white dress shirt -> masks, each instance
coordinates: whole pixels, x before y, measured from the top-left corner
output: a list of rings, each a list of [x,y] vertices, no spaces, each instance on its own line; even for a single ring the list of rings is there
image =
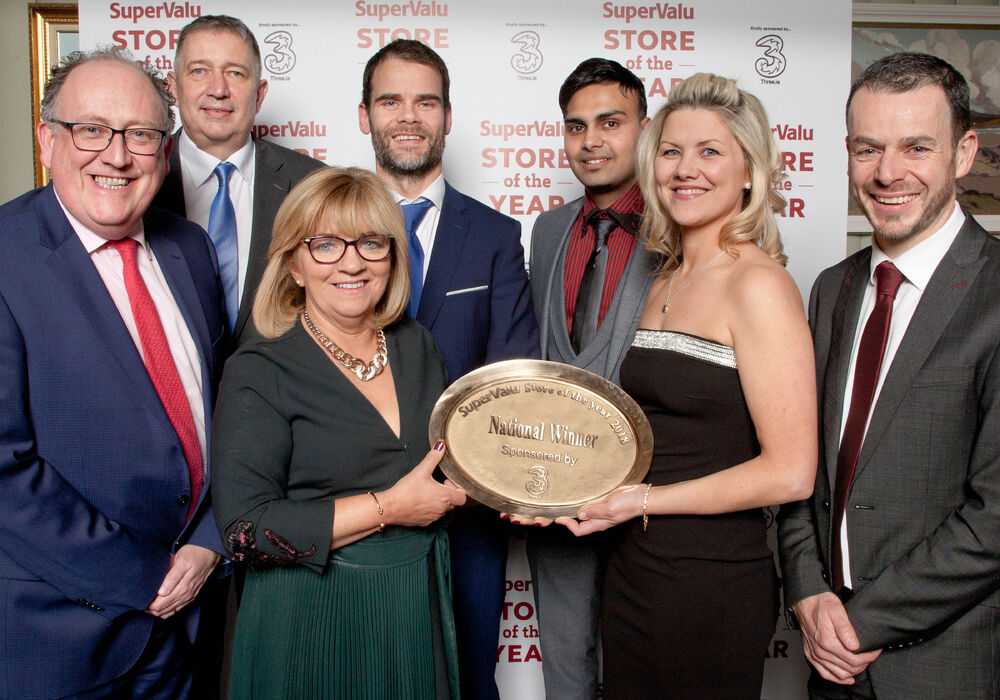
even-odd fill
[[[426,212],[417,229],[416,234],[421,244],[424,254],[422,278],[425,279],[430,260],[445,193],[445,181],[442,173],[427,188],[423,193],[412,199],[405,198],[393,191],[392,192],[394,198],[399,205],[415,203],[422,200],[429,200],[433,204]]]
[[[177,141],[181,163],[183,191],[187,218],[208,230],[211,205],[218,191],[218,181],[214,174],[215,167],[222,161],[198,148],[183,130]],[[248,263],[253,221],[253,187],[255,172],[255,147],[252,139],[225,160],[236,167],[229,179],[230,197],[236,212],[239,274],[238,279],[238,297],[242,299]]]
[[[884,380],[924,291],[931,277],[957,236],[966,218],[957,201],[949,218],[938,231],[894,259],[890,259],[873,240],[871,262],[867,285],[857,326],[855,332],[843,405],[841,440],[847,423],[848,411],[852,395],[856,361],[861,337],[866,323],[874,308],[876,296],[875,268],[883,261],[891,261],[905,278],[898,291],[894,302],[885,354],[881,367],[871,407],[876,405]],[[841,542],[843,559],[844,585],[851,587],[850,557],[847,530],[849,515],[846,508],[839,535]],[[871,417],[871,410],[866,423],[866,430]]]
[[[141,232],[131,237],[138,242],[136,260],[139,271],[153,300],[167,339],[168,345],[182,383],[194,422],[202,457],[202,465],[207,464],[205,417],[200,356],[192,336],[144,234]],[[87,228],[70,214],[60,200],[60,205],[95,266],[123,320],[139,354],[143,356],[142,345],[125,285],[122,259],[116,250],[105,245],[108,241]]]

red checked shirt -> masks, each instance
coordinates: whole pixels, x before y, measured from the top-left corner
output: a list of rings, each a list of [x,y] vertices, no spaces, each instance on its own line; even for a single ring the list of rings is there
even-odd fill
[[[624,194],[608,209],[615,214],[619,222],[624,221],[634,225],[633,230],[627,230],[620,224],[608,235],[608,263],[598,320],[598,325],[602,322],[630,257],[635,247],[639,217],[644,209],[644,202],[638,185],[634,184],[630,190]],[[585,194],[583,207],[573,223],[566,260],[564,278],[566,306],[567,329],[571,334],[574,313],[583,272],[594,248],[595,232],[591,225],[585,225],[590,214],[597,208],[589,196]]]

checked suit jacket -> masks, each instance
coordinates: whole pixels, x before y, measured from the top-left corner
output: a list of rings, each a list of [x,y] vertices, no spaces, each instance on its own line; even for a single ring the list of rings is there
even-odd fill
[[[845,607],[864,650],[885,649],[868,670],[879,699],[947,698],[1000,698],[1000,333],[1000,245],[969,216],[931,278],[889,368],[872,413],[847,502],[850,565],[854,594]],[[870,247],[822,273],[814,285],[809,306],[815,347],[820,415],[820,457],[814,494],[810,499],[782,507],[779,517],[779,535],[786,601],[792,603],[830,589],[831,513],[845,387],[852,346],[870,269]]]

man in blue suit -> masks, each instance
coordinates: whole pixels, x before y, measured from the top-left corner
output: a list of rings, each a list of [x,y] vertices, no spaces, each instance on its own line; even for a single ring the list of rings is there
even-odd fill
[[[104,50],[68,58],[52,75],[46,89],[38,135],[43,164],[51,170],[51,183],[0,207],[0,426],[0,600],[5,601],[0,639],[0,697],[24,699],[66,697],[184,698],[191,692],[190,646],[198,622],[197,593],[218,562],[222,549],[209,502],[205,450],[218,364],[229,343],[213,246],[200,228],[164,211],[147,210],[166,173],[172,118],[164,84],[124,55]]]
[[[411,315],[432,332],[452,381],[485,364],[511,358],[538,357],[538,334],[531,303],[518,222],[453,189],[443,178],[442,165],[445,137],[451,126],[448,69],[438,54],[417,40],[395,40],[370,58],[364,71],[362,100],[359,106],[360,131],[371,136],[376,158],[376,170],[403,207],[408,229],[411,265]],[[449,528],[462,693],[466,698],[499,698],[494,678],[505,572],[507,534],[496,513],[480,506],[459,512]]]

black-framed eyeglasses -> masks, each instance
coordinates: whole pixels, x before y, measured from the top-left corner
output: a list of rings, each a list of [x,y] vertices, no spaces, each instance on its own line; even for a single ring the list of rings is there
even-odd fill
[[[115,134],[122,134],[126,149],[134,155],[153,155],[158,152],[162,143],[168,132],[148,127],[136,127],[124,129],[115,129],[106,125],[80,122],[68,122],[52,119],[52,123],[60,125],[70,130],[72,140],[76,148],[80,150],[94,152],[104,151],[110,144]]]
[[[369,234],[350,241],[339,237],[328,235],[315,236],[303,239],[303,243],[307,246],[312,257],[319,264],[330,264],[338,262],[344,255],[348,247],[353,246],[360,257],[368,262],[378,262],[386,259],[391,254],[391,236],[379,234]]]

